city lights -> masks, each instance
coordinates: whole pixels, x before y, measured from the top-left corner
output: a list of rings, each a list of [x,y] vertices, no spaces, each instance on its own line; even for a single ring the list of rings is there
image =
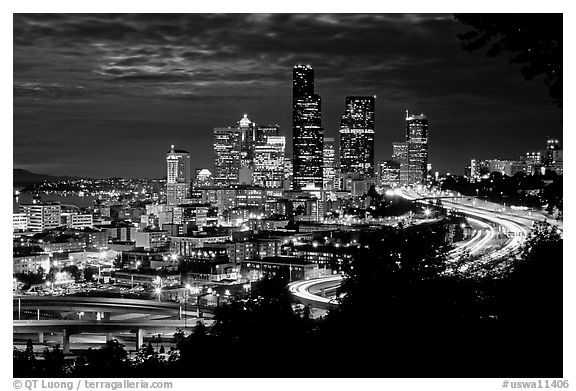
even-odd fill
[[[562,379],[562,306],[561,295],[564,227],[562,110],[562,15],[547,14],[407,14],[224,14],[213,15],[13,14],[13,88],[13,378],[151,378],[158,388],[171,388],[158,377],[226,378],[344,376],[381,379],[442,377]],[[509,67],[505,58],[520,59],[522,67]],[[129,379],[123,388],[148,388]],[[519,74],[533,78],[531,88]]]

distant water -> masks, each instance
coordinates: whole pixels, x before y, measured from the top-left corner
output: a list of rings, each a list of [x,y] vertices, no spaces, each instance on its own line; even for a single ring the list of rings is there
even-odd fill
[[[94,200],[97,198],[93,196],[85,196],[83,197],[75,195],[68,195],[64,196],[56,194],[40,194],[41,200],[44,202],[60,202],[67,205],[74,205],[78,207],[88,207],[94,205]],[[14,213],[19,212],[19,204],[23,204],[32,203],[33,199],[33,194],[29,193],[20,194],[18,197],[13,197],[13,209]]]

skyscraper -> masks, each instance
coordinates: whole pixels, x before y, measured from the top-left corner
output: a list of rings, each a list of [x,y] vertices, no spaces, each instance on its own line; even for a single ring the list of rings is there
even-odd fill
[[[397,187],[400,183],[400,165],[397,161],[391,160],[384,161],[378,162],[377,167],[377,182],[378,186],[384,186]]]
[[[190,190],[191,171],[190,162],[190,156],[189,152],[182,150],[176,150],[173,144],[167,153],[166,157],[167,167],[166,198],[167,205],[176,205],[184,200],[188,198]]]
[[[409,183],[409,157],[408,159],[409,151],[409,142],[394,142],[393,147],[392,160],[399,165],[399,185],[405,185]]]
[[[358,173],[362,177],[374,177],[374,107],[375,97],[369,97],[351,96],[346,98],[346,109],[341,119],[340,134],[340,167],[341,173]]]
[[[267,136],[279,136],[279,125],[258,125],[255,130],[256,132],[256,145],[266,144],[267,140]]]
[[[235,124],[241,133],[241,152],[240,163],[242,168],[248,168],[252,169],[253,163],[253,158],[254,148],[256,140],[256,124],[250,120],[246,114],[244,114],[243,118]]]
[[[266,136],[267,140],[265,144],[257,145],[254,150],[254,185],[261,186],[267,188],[278,188],[282,187],[282,182],[284,174],[284,165],[285,145],[286,143],[285,136]]]
[[[323,129],[321,125],[321,100],[319,95],[314,93],[314,70],[308,65],[296,65],[293,70],[293,186],[293,190],[299,190],[312,184],[315,188],[322,189],[323,162]]]
[[[335,139],[331,137],[324,137],[323,158],[323,188],[326,190],[332,190],[335,188],[337,175],[336,169],[335,148]]]
[[[408,183],[412,184],[423,183],[427,176],[428,152],[428,119],[424,114],[416,115],[409,115],[408,110],[406,112],[406,140],[408,143]]]
[[[182,150],[176,150],[173,144],[170,149],[167,153],[166,157],[167,165],[167,183],[190,183],[191,177],[190,155],[188,151]]]
[[[238,184],[239,178],[239,172],[241,165],[241,149],[242,133],[239,128],[227,127],[229,128],[214,128],[214,182],[216,186],[229,186],[233,184]]]

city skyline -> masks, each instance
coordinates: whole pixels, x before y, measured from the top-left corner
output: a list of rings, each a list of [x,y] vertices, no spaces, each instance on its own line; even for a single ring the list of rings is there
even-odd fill
[[[166,149],[172,144],[190,152],[192,169],[212,167],[212,129],[232,123],[246,113],[258,124],[280,124],[280,134],[286,137],[286,152],[292,151],[291,91],[290,70],[295,63],[310,63],[316,71],[315,92],[322,96],[322,125],[325,137],[337,137],[344,97],[356,95],[377,96],[375,108],[375,162],[391,159],[393,141],[400,141],[405,130],[403,112],[425,113],[433,124],[428,156],[434,171],[462,173],[471,158],[516,157],[528,151],[540,149],[547,137],[561,138],[561,111],[552,104],[541,80],[523,81],[516,67],[498,59],[486,58],[483,52],[467,53],[456,35],[468,29],[448,15],[239,15],[79,15],[14,15],[14,167],[40,173],[100,177],[162,177],[165,171],[161,167]],[[213,45],[222,34],[214,26],[234,28],[244,21],[252,22],[239,34],[250,38],[249,45],[231,37],[222,50]],[[301,34],[314,28],[314,40]],[[70,150],[82,151],[81,162]],[[330,45],[320,45],[321,41],[330,38]],[[270,46],[279,39],[284,44]],[[203,45],[197,43],[208,36]]]

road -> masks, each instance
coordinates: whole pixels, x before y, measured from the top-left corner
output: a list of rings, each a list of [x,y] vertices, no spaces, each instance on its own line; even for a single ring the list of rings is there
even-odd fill
[[[512,262],[525,241],[535,222],[545,221],[547,217],[538,211],[528,210],[513,210],[502,205],[481,200],[471,197],[467,197],[455,193],[453,198],[443,198],[442,203],[444,207],[453,209],[463,214],[469,222],[474,222],[489,226],[489,233],[485,238],[460,249],[460,255],[465,250],[472,256],[464,265],[458,265],[457,269],[448,269],[449,273],[462,273],[472,277],[483,277],[500,273]],[[403,197],[412,200],[425,199],[435,198],[431,193],[417,192],[413,190],[406,190],[402,192]],[[494,240],[498,234],[505,238],[503,243],[493,246],[488,246]]]
[[[461,197],[457,195],[453,198],[448,198],[444,195],[435,197],[429,193],[419,193],[413,190],[404,190],[401,196],[411,200],[438,198],[442,197],[442,202],[444,206],[461,212],[470,224],[477,227],[476,231],[470,239],[459,244],[449,252],[447,274],[454,273],[462,273],[472,277],[484,277],[491,273],[497,273],[506,268],[526,240],[534,222],[546,221],[546,216],[537,211],[507,210],[505,206],[476,199],[472,197]],[[300,281],[289,284],[289,291],[299,302],[316,308],[329,309],[337,305],[332,297],[324,297],[319,292],[333,291],[341,285],[342,275],[337,275],[308,281]],[[467,262],[463,264],[457,262],[462,256],[466,256]],[[561,223],[557,223],[561,230]]]
[[[291,294],[299,300],[302,304],[309,305],[316,308],[327,309],[331,309],[337,305],[333,299],[329,297],[323,297],[321,294],[322,290],[333,290],[342,284],[342,275],[338,274],[333,276],[325,277],[312,280],[297,281],[289,284],[288,288]]]

